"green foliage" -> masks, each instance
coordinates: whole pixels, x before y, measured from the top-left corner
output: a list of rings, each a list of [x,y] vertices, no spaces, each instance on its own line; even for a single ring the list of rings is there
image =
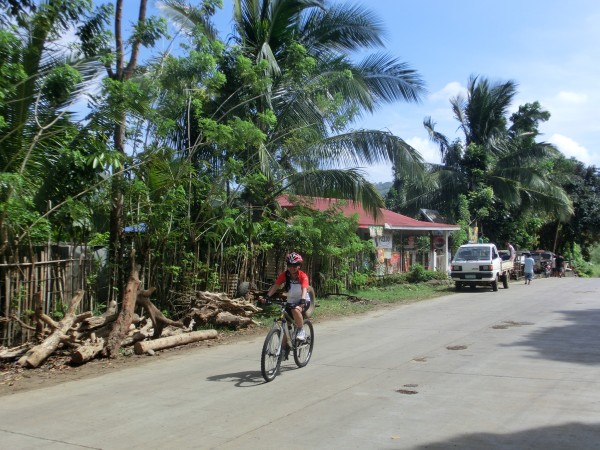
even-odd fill
[[[106,246],[108,245],[109,237],[109,231],[101,233],[96,233],[92,235],[88,242],[88,245],[93,247],[98,246]]]
[[[323,265],[323,272],[318,275],[323,281],[324,289],[328,292],[336,292],[344,288],[348,280],[352,283],[363,283],[368,275],[356,270],[357,256],[373,254],[374,250],[372,241],[364,241],[360,239],[357,233],[358,226],[356,218],[348,218],[344,216],[339,205],[335,205],[325,211],[317,211],[301,208],[295,210],[289,224],[279,244],[283,249],[296,249],[306,256],[318,257],[325,261],[332,261],[332,263]]]
[[[421,283],[433,280],[446,280],[448,276],[444,273],[425,269],[422,265],[418,264],[413,264],[406,276],[407,281],[410,283]]]
[[[65,306],[60,299],[56,302],[54,311],[51,312],[51,316],[54,320],[59,321],[63,319],[65,314],[66,309]]]
[[[68,65],[64,65],[53,68],[48,75],[44,78],[43,85],[41,89],[42,93],[53,106],[58,106],[64,104],[70,98],[71,98],[76,87],[83,81],[83,77],[79,71],[73,67]]]
[[[466,195],[460,194],[458,198],[458,204],[457,223],[462,228],[452,233],[452,252],[455,253],[460,246],[468,242],[469,230],[471,223],[469,205]]]
[[[597,276],[598,272],[597,266],[592,262],[586,261],[583,257],[581,247],[577,244],[573,244],[571,252],[567,256],[571,266],[574,272],[579,276],[586,277]]]
[[[11,240],[26,238],[30,243],[37,244],[47,243],[50,237],[52,228],[49,220],[41,215],[36,209],[33,198],[24,190],[24,180],[15,175],[6,173],[0,173],[0,192],[11,190],[17,193],[15,195],[11,195],[7,201],[0,204],[0,215],[5,216],[4,224],[10,231],[10,236]]]
[[[373,274],[356,271],[350,274],[350,289],[359,289],[367,286]]]
[[[6,98],[12,96],[16,91],[17,86],[27,77],[25,70],[16,57],[21,50],[19,39],[16,35],[6,30],[0,30],[0,131],[6,126],[6,121],[4,117],[4,103]]]

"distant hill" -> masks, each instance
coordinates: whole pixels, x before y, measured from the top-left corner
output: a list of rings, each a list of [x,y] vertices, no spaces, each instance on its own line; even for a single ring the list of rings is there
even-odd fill
[[[373,183],[376,188],[382,197],[385,197],[387,193],[392,186],[394,182],[381,182],[377,183]]]

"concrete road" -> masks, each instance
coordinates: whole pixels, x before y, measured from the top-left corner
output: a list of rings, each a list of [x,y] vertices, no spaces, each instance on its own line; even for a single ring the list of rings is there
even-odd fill
[[[310,365],[298,370],[291,360],[283,366],[283,374],[271,383],[262,383],[259,360],[263,337],[253,338],[239,344],[192,350],[184,355],[166,356],[142,367],[0,398],[0,449],[449,449],[599,449],[600,441],[600,279],[538,279],[528,286],[513,281],[509,289],[466,291],[441,298],[377,312],[362,317],[315,324],[316,346]]]

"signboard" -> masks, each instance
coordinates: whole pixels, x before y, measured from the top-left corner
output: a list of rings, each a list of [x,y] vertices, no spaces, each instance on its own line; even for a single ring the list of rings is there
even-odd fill
[[[392,234],[389,232],[384,231],[382,235],[380,236],[375,237],[375,247],[378,248],[388,249],[391,250],[392,248]]]

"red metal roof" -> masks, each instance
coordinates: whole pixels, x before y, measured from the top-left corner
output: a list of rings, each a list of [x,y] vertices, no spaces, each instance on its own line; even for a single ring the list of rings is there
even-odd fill
[[[460,229],[460,226],[451,224],[435,223],[417,220],[394,212],[386,209],[381,209],[380,217],[376,220],[367,212],[362,207],[360,203],[347,201],[345,206],[339,206],[344,215],[348,217],[355,214],[358,215],[358,220],[359,228],[367,228],[370,226],[382,226],[389,229],[435,231],[450,231]],[[287,195],[278,197],[279,205],[283,208],[291,208],[297,205],[303,205],[319,211],[323,211],[328,209],[337,204],[341,200],[315,197],[298,197],[298,202],[292,203]]]

